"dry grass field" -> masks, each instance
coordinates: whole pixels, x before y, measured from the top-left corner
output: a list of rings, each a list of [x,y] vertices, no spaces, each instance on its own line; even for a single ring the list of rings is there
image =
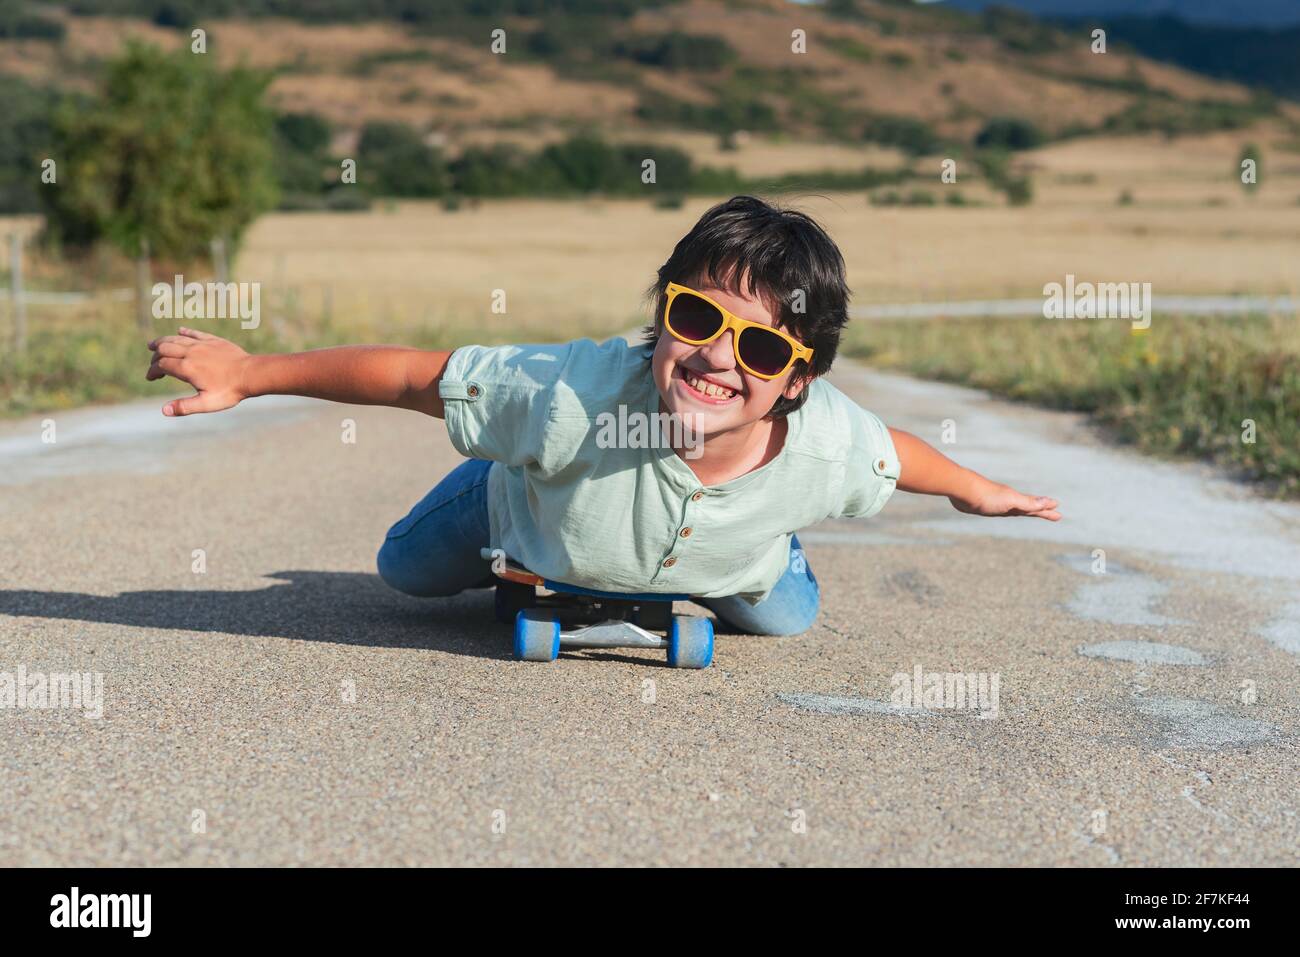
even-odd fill
[[[976,183],[949,185],[917,183],[939,197],[952,188],[987,206],[874,207],[861,192],[768,196],[790,202],[822,221],[845,254],[855,304],[1035,296],[1067,273],[1097,281],[1148,281],[1156,294],[1298,294],[1300,285],[1300,156],[1280,149],[1282,134],[1259,131],[1170,140],[1155,136],[1068,141],[1025,155],[1035,183],[1035,202],[1009,208]],[[262,283],[264,311],[287,313],[306,328],[324,316],[360,335],[397,326],[494,339],[550,338],[615,332],[643,319],[641,293],[678,240],[715,198],[692,197],[679,209],[656,209],[646,200],[488,200],[450,212],[434,202],[383,203],[368,213],[273,213],[255,222],[233,267],[237,278]],[[849,150],[820,146],[801,151],[796,144],[750,137],[737,152],[722,154],[742,167],[778,172],[850,161]],[[1247,196],[1232,174],[1242,143],[1249,138],[1264,144],[1263,178],[1257,192]],[[88,272],[41,276],[39,261],[34,273],[49,286],[87,283]],[[0,232],[34,232],[37,219],[0,221]],[[505,314],[493,311],[494,290],[505,292]],[[708,148],[708,142],[683,138],[685,145]],[[1117,202],[1127,190],[1132,204]]]
[[[1068,272],[1098,281],[1147,281],[1156,294],[1298,294],[1300,285],[1300,156],[1281,152],[1263,130],[1257,135],[1219,135],[1170,141],[1155,136],[1066,142],[1029,154],[1037,196],[1029,207],[872,207],[861,193],[802,194],[785,197],[823,222],[844,252],[856,303],[1034,296]],[[572,203],[541,200],[488,201],[452,212],[432,203],[401,203],[367,214],[274,214],[261,218],[249,234],[237,268],[242,277],[297,289],[305,308],[321,303],[329,287],[335,315],[427,324],[483,323],[485,331],[508,327],[521,335],[563,336],[572,329],[614,331],[640,319],[640,293],[681,236],[714,200],[696,197],[677,210],[653,209],[648,202],[606,200]],[[1243,141],[1252,137],[1264,144],[1264,177],[1256,194],[1246,195],[1232,173]],[[793,168],[808,168],[793,149],[754,140],[734,154],[740,163],[752,151],[774,170],[781,152]],[[954,187],[977,199],[981,190],[961,185],[961,167],[957,186],[927,185],[937,196]],[[506,290],[507,315],[490,312],[495,289]],[[1133,199],[1128,206],[1117,201],[1126,190]]]

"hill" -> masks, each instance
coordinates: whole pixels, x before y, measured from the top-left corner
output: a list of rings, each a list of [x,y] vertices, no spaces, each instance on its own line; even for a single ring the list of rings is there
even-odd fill
[[[810,140],[897,145],[920,152],[942,140],[969,142],[994,118],[1012,116],[1031,122],[1049,137],[1146,128],[1204,131],[1247,122],[1271,109],[1242,85],[1214,80],[1128,52],[1090,53],[1086,31],[1044,24],[1025,15],[1001,9],[977,15],[894,0],[837,0],[823,7],[803,7],[780,0],[695,0],[651,4],[576,2],[552,4],[557,14],[475,16],[480,8],[509,9],[512,4],[446,3],[419,6],[379,0],[364,5],[322,0],[216,0],[202,9],[177,0],[82,0],[64,8],[26,7],[23,15],[53,25],[52,36],[15,36],[0,29],[0,72],[46,86],[88,87],[97,65],[133,34],[170,47],[189,43],[188,27],[197,22],[208,31],[210,48],[223,62],[246,62],[275,72],[271,93],[280,110],[316,113],[346,129],[373,120],[396,120],[455,138],[471,130],[538,131],[548,126],[768,131]],[[494,27],[506,29],[507,56],[488,50]],[[791,30],[807,31],[807,52],[791,52]],[[271,10],[299,14],[301,19],[264,15]]]

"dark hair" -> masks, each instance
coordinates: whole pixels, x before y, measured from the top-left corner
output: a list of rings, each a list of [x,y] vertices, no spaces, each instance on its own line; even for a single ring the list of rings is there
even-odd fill
[[[752,196],[740,195],[709,209],[677,244],[644,296],[653,302],[653,323],[642,330],[646,342],[655,342],[661,333],[669,281],[689,286],[707,277],[711,286],[738,294],[742,275],[747,276],[747,295],[761,298],[779,325],[815,351],[811,362],[796,364],[795,375],[809,381],[830,371],[846,321],[850,294],[845,277],[845,264],[839,249],[819,224],[802,212],[777,207]],[[806,402],[806,388],[793,400],[780,396],[768,414],[777,417],[786,416]],[[797,291],[802,291],[804,311],[793,311]]]

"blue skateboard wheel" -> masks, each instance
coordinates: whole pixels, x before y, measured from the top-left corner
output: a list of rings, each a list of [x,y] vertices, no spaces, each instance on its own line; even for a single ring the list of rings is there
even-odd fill
[[[550,662],[557,658],[560,648],[561,625],[558,616],[550,611],[538,608],[530,608],[519,611],[515,619],[514,648],[513,656],[517,660]]]
[[[708,667],[712,661],[714,638],[712,621],[707,618],[692,616],[673,616],[670,629],[667,661],[670,667],[693,669],[700,669]]]

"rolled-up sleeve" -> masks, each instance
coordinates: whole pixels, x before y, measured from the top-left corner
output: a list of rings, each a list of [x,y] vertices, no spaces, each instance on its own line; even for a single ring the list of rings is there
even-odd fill
[[[532,465],[542,460],[556,386],[572,344],[539,346],[461,347],[452,353],[439,384],[439,394],[444,403],[444,416],[448,434],[454,447],[465,457],[494,460],[509,465]]]
[[[880,511],[894,491],[900,474],[900,464],[894,443],[886,425],[875,415],[853,404],[850,413],[850,447],[846,462],[840,517],[869,517]]]

